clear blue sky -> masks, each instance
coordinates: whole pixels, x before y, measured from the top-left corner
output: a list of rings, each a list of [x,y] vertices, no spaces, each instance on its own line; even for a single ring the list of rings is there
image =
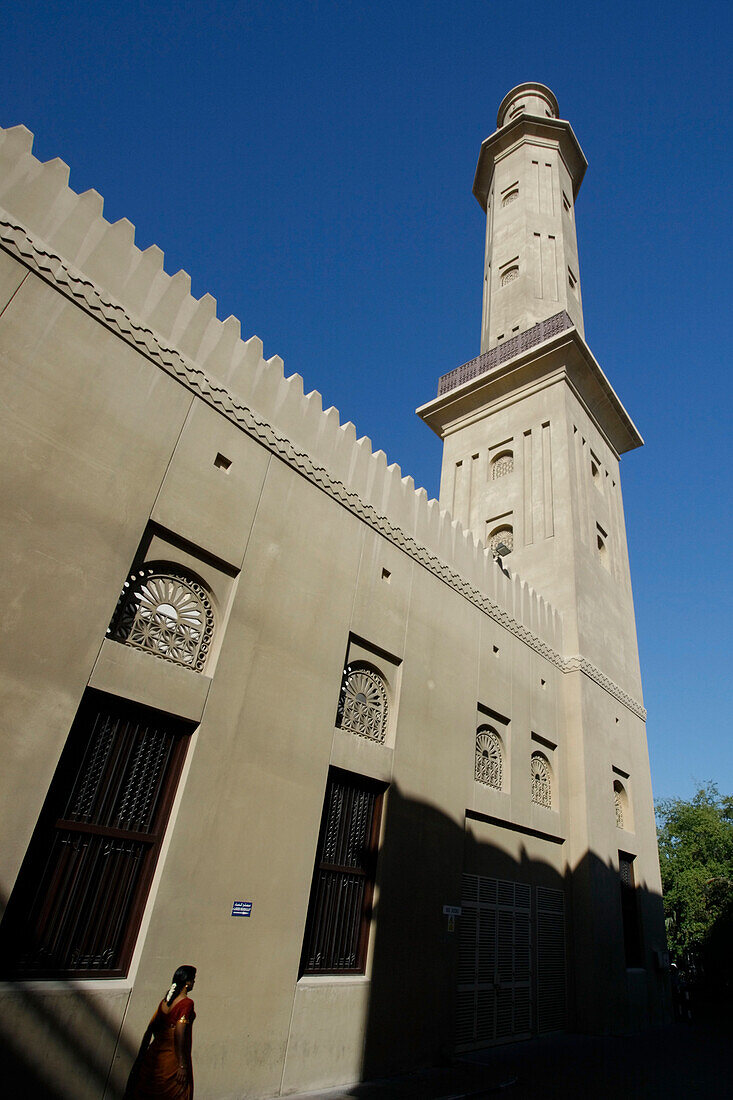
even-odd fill
[[[414,415],[414,408],[434,395],[438,375],[478,354],[484,226],[471,187],[480,142],[494,129],[499,100],[516,83],[536,79],[552,87],[590,162],[576,208],[587,340],[646,440],[646,447],[623,458],[622,472],[655,794],[688,796],[705,779],[733,792],[730,672],[731,177],[731,2],[456,1],[192,3],[27,2],[5,9],[0,77],[0,124],[24,123],[36,134],[35,153],[43,159],[59,156],[70,165],[74,190],[98,189],[110,221],[125,216],[137,226],[137,244],[164,248],[167,271],[189,270],[195,294],[213,293],[222,319],[232,313],[275,354],[330,404],[437,497],[441,444]]]

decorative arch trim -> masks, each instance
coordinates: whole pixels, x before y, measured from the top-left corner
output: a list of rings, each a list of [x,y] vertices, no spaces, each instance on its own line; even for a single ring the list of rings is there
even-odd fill
[[[491,474],[493,481],[514,471],[514,458],[512,450],[505,450],[495,456],[491,462]]]
[[[495,553],[499,544],[503,543],[507,547],[509,551],[513,551],[514,547],[514,543],[513,526],[505,524],[493,530],[488,539],[487,544],[488,549],[493,553]]]
[[[487,786],[501,791],[503,784],[503,754],[500,736],[494,728],[488,725],[482,725],[477,728],[475,746],[475,780]]]
[[[620,780],[615,780],[613,784],[614,805],[616,826],[621,829],[625,829],[627,825],[628,797],[626,790],[623,784]]]
[[[552,808],[552,778],[550,764],[542,753],[537,752],[532,754],[530,770],[531,786],[531,802],[547,808]]]
[[[200,672],[204,667],[214,631],[214,613],[210,596],[202,583],[180,567],[166,562],[146,563],[130,573],[124,585],[108,633],[111,638],[151,653],[157,657]]]
[[[382,744],[386,736],[388,716],[388,698],[385,680],[376,670],[363,663],[353,663],[346,666],[343,673],[336,723],[341,729]]]

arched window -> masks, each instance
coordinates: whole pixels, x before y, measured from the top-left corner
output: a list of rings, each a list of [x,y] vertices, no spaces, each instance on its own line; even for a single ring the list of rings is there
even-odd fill
[[[336,724],[342,729],[377,742],[383,742],[386,734],[388,713],[388,701],[385,682],[378,672],[364,665],[347,665],[343,674]]]
[[[519,269],[518,264],[514,266],[510,267],[503,272],[500,277],[500,284],[502,287],[517,279],[519,275]]]
[[[513,472],[513,452],[508,450],[496,455],[491,462],[491,476],[494,480]]]
[[[550,809],[552,805],[551,772],[547,759],[540,753],[533,753],[531,760],[531,798],[532,802]]]
[[[509,525],[504,525],[494,530],[491,534],[487,542],[487,547],[494,554],[497,550],[499,544],[504,544],[510,552],[513,550],[513,528]]]
[[[204,665],[213,634],[214,618],[211,601],[203,585],[185,572],[168,563],[146,563],[130,575],[125,583],[108,634],[113,639],[145,650],[160,658],[200,671]]]
[[[613,785],[615,816],[617,827],[622,829],[626,828],[626,824],[628,800],[626,792],[623,785],[619,780],[615,780]]]
[[[508,206],[518,198],[519,192],[518,188],[514,188],[505,194],[502,199],[502,207]]]
[[[494,729],[487,725],[482,725],[477,729],[475,747],[475,780],[495,789],[502,790],[502,750],[500,737]]]

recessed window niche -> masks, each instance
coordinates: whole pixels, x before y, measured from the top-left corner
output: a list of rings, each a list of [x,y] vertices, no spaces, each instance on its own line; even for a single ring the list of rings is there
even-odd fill
[[[512,450],[505,450],[493,457],[491,461],[491,479],[495,480],[513,472],[514,466],[514,458]]]
[[[361,740],[379,745],[387,744],[394,729],[400,662],[360,640],[352,637],[349,642],[342,672],[335,723],[336,728]]]

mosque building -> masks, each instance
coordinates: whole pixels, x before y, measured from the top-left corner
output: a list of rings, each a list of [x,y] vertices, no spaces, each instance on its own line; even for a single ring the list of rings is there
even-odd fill
[[[0,360],[2,371],[3,712],[0,814],[0,1038],[25,1095],[119,1100],[141,1035],[177,964],[198,966],[194,1055],[197,1094],[209,1099],[273,1097],[388,1075],[493,1044],[572,1029],[605,1034],[657,1025],[668,1019],[668,973],[653,806],[620,477],[620,455],[642,445],[641,436],[585,341],[575,208],[587,161],[551,90],[528,82],[509,91],[479,155],[473,191],[487,220],[480,354],[443,375],[417,415],[444,441],[439,501],[433,500],[311,391],[230,317],[218,321],[213,297],[192,298],[188,274],[167,275],[159,248],[137,249],[130,221],[106,222],[98,193],[71,191],[65,163],[34,159],[31,134],[22,126],[0,131]]]

